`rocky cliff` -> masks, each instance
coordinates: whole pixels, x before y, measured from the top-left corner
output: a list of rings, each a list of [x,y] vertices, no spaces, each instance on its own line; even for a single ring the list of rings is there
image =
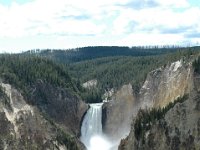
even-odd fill
[[[103,130],[106,135],[111,139],[115,141],[118,141],[123,137],[127,136],[130,130],[130,126],[132,118],[133,110],[135,102],[135,98],[133,94],[134,93],[131,85],[129,83],[128,85],[124,85],[120,90],[116,92],[110,101],[106,103],[104,103],[103,110]]]
[[[116,139],[122,138],[127,135],[130,130],[131,123],[133,119],[137,114],[140,109],[148,109],[155,108],[164,107],[177,98],[182,96],[190,92],[193,88],[193,69],[191,63],[187,63],[182,60],[180,60],[157,69],[152,71],[148,74],[145,82],[140,91],[138,95],[134,95],[133,89],[132,89],[131,85],[127,85],[122,87],[119,91],[117,91],[115,95],[112,99],[112,101],[108,102],[104,107],[104,119],[103,123],[104,131],[107,135],[111,136],[115,136]],[[119,134],[117,130],[120,130],[124,131]]]
[[[64,129],[68,132],[77,136],[80,134],[81,122],[83,115],[86,111],[87,110],[87,106],[79,97],[68,90],[67,90],[61,87],[56,87],[48,83],[45,83],[41,81],[38,81],[35,85],[35,86],[31,88],[31,93],[29,102],[33,105],[37,106],[40,110],[54,121],[60,125]]]
[[[148,126],[145,125],[139,130],[143,132],[137,138],[138,129],[133,128],[136,126],[137,118],[141,115],[139,115],[134,119],[131,131],[129,135],[126,139],[122,140],[119,149],[122,150],[155,149],[168,149],[175,150],[182,149],[180,150],[200,149],[200,123],[200,111],[199,107],[200,101],[200,97],[199,88],[200,84],[199,75],[195,73],[191,63],[187,63],[181,62],[178,68],[176,66],[177,62],[166,68],[165,66],[164,72],[159,70],[154,71],[149,74],[146,82],[141,90],[140,97],[140,105],[143,109],[155,107],[154,108],[162,107],[160,108],[169,107],[173,107],[166,112],[167,113],[161,114],[165,117],[150,122]],[[177,103],[174,101],[179,95],[180,97],[188,93],[189,97],[183,102],[179,102]],[[170,72],[165,72],[167,68],[169,68]],[[171,105],[172,103],[176,103],[175,106]],[[175,69],[170,69],[172,65]],[[157,80],[152,80],[154,76]],[[151,92],[156,94],[151,96]],[[144,101],[145,103],[141,102]]]
[[[70,150],[75,149],[85,149],[79,141],[78,138],[80,134],[80,127],[82,118],[87,109],[87,105],[82,101],[79,95],[80,93],[78,89],[68,73],[66,67],[62,65],[45,58],[36,57],[19,55],[0,55],[0,87],[1,91],[0,104],[1,105],[0,110],[1,114],[0,119],[3,122],[0,126],[0,130],[6,132],[0,135],[0,141],[1,149],[10,149],[14,150],[33,149],[65,149]]]
[[[191,63],[186,63],[182,60],[180,60],[164,67],[162,67],[149,73],[145,82],[139,93],[139,108],[145,108],[160,107],[164,107],[171,102],[177,98],[182,96],[185,94],[190,92],[193,86],[192,82],[193,78],[193,72],[192,68]]]
[[[200,149],[200,104],[200,93],[196,91],[193,91],[190,95],[188,99],[182,103],[178,103],[171,109],[166,113],[164,118],[156,121],[157,122],[152,123],[152,125],[149,129],[144,132],[144,137],[141,139],[137,139],[135,135],[135,130],[133,126],[128,137],[122,141],[119,147],[120,150],[141,150],[139,149],[148,150],[161,149],[165,150],[169,149],[170,150],[189,150],[193,149],[196,150]]]
[[[65,90],[61,89],[55,89],[39,82],[35,90],[32,94],[32,99],[30,100],[26,100],[20,91],[15,88],[9,84],[1,83],[0,98],[0,134],[0,149],[16,150],[19,149],[23,150],[30,149],[57,149],[59,150],[84,149],[84,147],[78,140],[76,134],[78,134],[81,120],[81,118],[87,107],[83,102],[74,97],[70,97],[66,95]],[[41,91],[43,95],[49,95],[45,99],[41,99],[41,96],[37,96],[33,93]],[[46,104],[41,105],[45,100]],[[32,105],[29,103],[32,101]],[[35,99],[35,104],[33,101]]]

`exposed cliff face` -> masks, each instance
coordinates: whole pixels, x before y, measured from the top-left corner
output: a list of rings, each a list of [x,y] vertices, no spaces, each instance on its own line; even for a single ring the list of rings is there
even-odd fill
[[[126,139],[122,141],[120,146],[119,149],[122,150],[141,150],[139,149],[147,150],[152,149],[152,150],[156,149],[171,150],[179,150],[177,149],[183,150],[200,149],[200,97],[200,93],[192,93],[189,98],[185,102],[176,104],[175,107],[166,113],[165,118],[155,122],[152,126],[145,134],[145,138],[139,141],[135,138],[134,134],[134,130],[133,127],[129,135]]]
[[[84,145],[80,144],[75,135],[68,132],[70,129],[74,133],[78,132],[80,121],[84,111],[87,107],[82,102],[77,100],[76,105],[65,106],[70,103],[65,99],[69,99],[73,97],[64,98],[65,92],[61,90],[50,88],[49,86],[44,89],[39,88],[39,84],[35,90],[35,92],[40,89],[40,92],[44,92],[43,95],[45,95],[45,93],[50,96],[42,100],[40,96],[36,97],[33,92],[33,96],[31,100],[26,100],[20,92],[9,84],[1,83],[0,100],[0,149],[16,150],[21,149],[21,150],[32,149],[58,149],[63,150],[80,149],[84,149]],[[77,114],[74,122],[71,123],[77,123],[76,125],[77,129],[71,128],[73,126],[66,124],[73,118],[68,118],[69,120],[64,116],[64,112],[68,117],[68,114],[74,115],[70,117],[75,117],[75,113]],[[61,117],[65,117],[64,118],[63,122],[58,120],[61,118],[55,118],[60,115],[55,113],[61,113]],[[62,110],[59,111],[63,111],[63,109],[66,109],[63,113],[59,112],[57,106]],[[44,102],[45,99],[46,105],[40,106],[41,102]],[[30,105],[30,102],[34,103],[36,105]],[[64,127],[66,125],[67,129],[66,131]],[[64,99],[63,102],[61,101],[62,97]],[[54,109],[52,106],[56,106]],[[70,110],[69,107],[73,107]],[[51,112],[50,109],[53,109]],[[54,104],[59,103],[61,104]],[[32,101],[35,100],[35,102]],[[63,105],[63,107],[60,106]]]
[[[107,103],[104,103],[103,110],[103,130],[112,140],[117,141],[118,141],[123,137],[127,136],[130,130],[130,127],[132,118],[133,110],[135,102],[135,98],[133,94],[133,90],[131,85],[129,84],[130,85],[125,85],[118,91],[115,94],[112,98],[112,100]]]
[[[92,89],[92,88],[96,88],[97,84],[97,80],[95,79],[91,80],[90,80],[82,84],[84,85],[81,85],[85,88]]]
[[[170,64],[169,64],[164,67],[162,67],[149,73],[145,82],[137,96],[135,96],[133,91],[131,85],[125,86],[120,89],[114,96],[112,101],[108,102],[104,107],[104,130],[106,134],[115,136],[119,139],[127,135],[130,130],[131,123],[132,121],[132,117],[136,116],[139,109],[153,108],[164,107],[171,102],[173,102],[176,98],[188,93],[193,89],[193,70],[191,64],[186,64],[181,60]],[[122,134],[118,134],[118,130],[122,130]],[[123,126],[127,128],[123,132]],[[130,135],[130,139],[135,138]]]
[[[145,129],[144,138],[138,140],[135,136],[135,130],[133,125],[129,135],[126,139],[122,140],[119,149],[122,150],[128,150],[153,149],[162,149],[181,150],[200,149],[200,104],[200,95],[199,91],[200,83],[199,75],[194,75],[193,70],[191,64],[179,65],[180,67],[173,69],[171,73],[173,78],[170,78],[171,76],[168,76],[168,81],[167,78],[158,78],[152,82],[157,88],[155,89],[151,86],[146,83],[140,93],[142,98],[145,102],[142,106],[144,108],[159,107],[163,107],[174,100],[177,96],[181,96],[189,92],[189,98],[185,101],[181,103],[178,103],[166,113],[164,118],[156,121],[151,126],[147,131]],[[168,86],[163,87],[160,85],[166,85],[163,81],[168,83]],[[165,73],[162,77],[166,77],[169,74]],[[152,76],[148,76],[147,80],[152,78]],[[153,96],[150,95],[151,92],[156,94]],[[146,97],[141,95],[147,93]],[[169,68],[173,65],[176,66],[174,62]],[[155,74],[155,71],[149,75]],[[174,71],[179,74],[173,74]],[[159,74],[163,74],[161,71]],[[163,95],[159,94],[163,92]],[[142,103],[142,101],[139,102]]]
[[[67,132],[71,132],[72,134],[79,135],[81,124],[81,120],[83,116],[87,109],[87,105],[74,94],[71,92],[63,88],[57,87],[55,87],[49,84],[38,81],[35,86],[36,87],[32,88],[31,94],[30,103],[37,106],[40,110],[46,114],[57,123],[62,126],[62,128],[66,130]]]
[[[192,77],[193,72],[191,64],[186,64],[185,65],[183,61],[178,61],[171,64],[153,71],[149,73],[145,82],[139,93],[139,108],[141,108],[164,107],[171,102],[177,98],[182,96],[185,94],[190,92],[193,86],[192,81]]]

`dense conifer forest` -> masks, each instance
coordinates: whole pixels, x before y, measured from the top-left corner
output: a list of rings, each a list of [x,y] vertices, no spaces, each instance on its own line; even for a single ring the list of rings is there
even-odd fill
[[[72,81],[71,77],[70,77],[66,68],[64,65],[56,63],[49,59],[40,57],[38,56],[29,56],[15,55],[3,54],[5,55],[0,55],[0,75],[2,79],[4,81],[14,85],[18,88],[22,89],[27,95],[29,92],[27,88],[27,87],[31,87],[34,84],[39,80],[51,84],[55,86],[60,86],[72,91],[73,92],[77,92],[78,90]]]
[[[108,46],[96,46],[94,47],[85,47],[73,49],[61,50],[63,49],[55,50],[50,49],[42,50],[38,49],[34,50],[30,50],[23,53],[26,54],[38,54],[38,55],[54,59],[60,62],[65,63],[71,63],[100,58],[106,57],[123,56],[136,56],[134,57],[143,56],[148,56],[165,54],[173,52],[176,52],[180,50],[185,50],[188,48],[183,48],[176,46],[148,46],[128,47]],[[196,47],[191,48],[196,50]]]
[[[178,103],[182,103],[186,100],[188,99],[188,95],[184,95],[183,97],[178,97],[174,102],[170,102],[166,107],[162,108],[154,108],[150,110],[139,110],[138,115],[134,123],[134,131],[135,137],[139,140],[141,139],[143,143],[145,142],[144,139],[145,133],[150,129],[152,125],[156,123],[156,121],[160,120],[164,118],[166,113]],[[164,122],[163,125],[164,127]]]
[[[182,48],[176,47],[164,47],[160,48],[156,47],[134,47],[130,48],[126,47],[87,47],[68,50],[31,50],[19,55],[1,55],[0,60],[1,65],[0,69],[2,77],[7,81],[13,83],[18,86],[22,87],[22,85],[31,85],[36,79],[40,79],[55,85],[58,86],[63,86],[77,93],[87,102],[100,102],[105,91],[112,89],[112,88],[116,90],[125,84],[131,83],[136,94],[138,93],[140,88],[145,80],[148,73],[149,72],[159,67],[167,65],[174,61],[178,60],[182,58],[185,59],[195,53],[198,53],[199,47]],[[89,89],[83,88],[82,84],[93,79],[97,79],[97,86]]]
[[[103,47],[98,50],[94,48],[94,51],[98,51],[97,55],[91,54],[92,57],[82,57],[83,55],[87,56],[93,48],[80,49],[81,53],[79,52],[71,56],[67,54],[76,52],[74,50],[68,51],[45,50],[31,51],[21,54],[0,54],[0,76],[4,83],[12,84],[16,88],[28,99],[31,100],[31,94],[34,90],[35,85],[39,82],[49,84],[55,87],[61,88],[66,90],[68,96],[75,95],[80,98],[89,103],[102,102],[104,92],[112,89],[117,90],[125,84],[132,84],[135,94],[137,95],[146,78],[148,73],[156,68],[163,67],[170,65],[170,63],[181,59],[185,62],[194,55],[198,54],[200,49],[199,47],[186,48],[162,49],[162,52],[158,49],[147,51],[143,48],[140,53],[130,53],[130,49],[122,48],[118,49],[114,52],[120,51],[116,54],[112,53],[104,53],[104,50],[103,50],[101,55],[101,50],[109,47]],[[162,109],[153,109],[145,112],[141,111],[139,112],[141,117],[135,121],[134,126],[137,139],[143,139],[145,133],[155,121],[163,118],[166,112],[174,106],[178,102],[184,101],[187,97],[183,97],[175,101],[175,103],[171,103],[166,107]],[[36,97],[41,99],[36,101],[30,101],[30,104],[37,105],[39,109],[43,110],[47,120],[51,121],[50,117],[54,118],[61,119],[58,114],[62,114],[61,111],[64,111],[67,105],[65,100],[62,105],[57,106],[56,102],[51,101],[51,98],[46,98],[48,94],[40,93],[38,90]],[[61,143],[66,143],[68,148],[77,149],[74,139],[61,130],[57,130],[57,140]],[[93,79],[97,79],[97,85],[92,88],[83,88],[83,83]],[[199,63],[200,65],[200,60],[198,57],[193,64],[196,73],[200,73]],[[4,97],[3,103],[9,107],[6,95],[2,95],[2,90],[0,87],[0,97]],[[43,107],[49,105],[49,110]],[[110,48],[113,50],[114,46]]]
[[[193,53],[197,53],[200,47],[183,48],[168,46],[159,48],[155,46],[153,47],[134,47],[130,48],[126,47],[87,47],[68,50],[36,50],[28,51],[24,54],[41,56],[43,57],[52,59],[65,65],[68,70],[71,77],[81,93],[82,98],[88,102],[97,102],[101,101],[102,94],[107,90],[109,90],[112,88],[117,89],[124,84],[132,83],[135,93],[138,92],[146,77],[148,72],[161,66],[163,66],[180,59],[183,57],[189,57]],[[82,84],[87,81],[93,79],[97,79],[98,83],[96,88],[93,88],[89,90],[82,87]]]

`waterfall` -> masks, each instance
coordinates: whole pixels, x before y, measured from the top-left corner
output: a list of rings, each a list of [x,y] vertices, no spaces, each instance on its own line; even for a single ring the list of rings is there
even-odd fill
[[[106,139],[102,132],[102,107],[103,103],[98,103],[94,104],[90,104],[90,107],[86,114],[82,123],[81,130],[81,137],[80,139],[84,144],[87,148],[89,150],[109,150],[111,146],[107,140]]]

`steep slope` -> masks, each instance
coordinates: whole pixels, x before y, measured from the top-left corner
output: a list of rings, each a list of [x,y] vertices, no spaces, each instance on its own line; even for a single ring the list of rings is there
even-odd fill
[[[107,103],[104,103],[103,108],[103,130],[110,139],[114,141],[118,141],[119,142],[121,138],[127,136],[130,130],[130,126],[136,98],[135,97],[133,94],[134,93],[131,85],[129,84],[127,85],[125,85],[113,95],[112,100]]]
[[[119,148],[121,150],[137,150],[144,149],[142,150],[148,149],[152,150],[156,149],[175,150],[179,150],[177,149],[183,150],[200,149],[200,113],[200,93],[196,91],[193,91],[190,95],[188,99],[181,103],[178,103],[166,113],[164,118],[162,119],[156,120],[154,123],[153,121],[151,127],[143,133],[144,137],[142,138],[137,139],[135,135],[135,130],[133,127],[128,137],[124,140],[123,139]]]
[[[48,83],[43,83],[45,82],[38,81],[35,85],[34,89],[32,89],[30,99],[31,104],[35,105],[43,112],[54,121],[62,126],[65,130],[78,136],[80,133],[81,120],[83,115],[87,109],[87,105],[75,95],[74,95],[69,91],[61,87],[56,87]]]
[[[109,91],[111,89],[118,90],[124,85],[129,83],[133,86],[134,92],[138,94],[149,72],[158,68],[162,66],[167,66],[171,63],[181,59],[183,57],[187,58],[191,55],[197,53],[197,49],[193,51],[189,49],[185,51],[181,51],[164,55],[155,56],[135,57],[127,56],[115,57],[117,56],[101,58],[85,61],[74,63],[68,65],[70,74],[75,78],[80,85],[86,82],[94,79],[97,80],[96,91],[90,90],[88,95],[93,95],[90,93],[96,93],[96,97],[101,97],[105,91]],[[86,97],[86,99],[90,102],[94,100]]]
[[[142,87],[137,95],[134,94],[134,90],[132,89],[131,85],[122,87],[119,91],[118,90],[113,98],[112,96],[112,101],[108,102],[105,106],[104,123],[103,127],[106,134],[110,137],[117,139],[124,138],[129,133],[131,126],[131,121],[137,114],[140,109],[147,109],[163,107],[167,106],[171,102],[172,102],[177,98],[182,96],[190,92],[193,88],[193,71],[191,63],[187,63],[183,60],[180,60],[173,63],[164,66],[160,68],[150,72],[147,76],[147,78]],[[118,134],[117,129],[122,129],[121,134]],[[126,127],[126,131],[123,130],[124,125]]]
[[[69,150],[73,149],[76,150],[85,148],[81,145],[76,142],[78,141],[73,135],[67,134],[57,124],[47,119],[39,112],[37,108],[26,103],[25,99],[19,91],[14,88],[9,84],[1,83],[0,100],[0,121],[1,119],[0,128],[0,149],[24,150],[31,149],[52,149],[65,150],[63,149]]]
[[[23,133],[26,134],[26,139],[30,139],[29,135],[32,135],[32,124],[35,125],[37,129],[33,129],[41,131],[43,141],[50,139],[56,146],[56,142],[62,145],[60,149],[71,149],[72,147],[76,149],[82,149],[77,147],[79,142],[77,139],[80,133],[80,126],[83,115],[87,109],[87,105],[82,101],[78,95],[78,90],[65,69],[60,65],[49,60],[37,57],[27,57],[16,55],[2,55],[0,58],[1,65],[0,66],[0,75],[3,88],[8,98],[7,102],[9,107],[1,106],[1,112],[5,112],[1,119],[6,120],[5,126],[13,127],[15,138],[10,141],[14,142],[18,142],[22,140]],[[40,150],[42,144],[37,142],[33,143],[20,143],[19,147],[14,147],[15,149],[26,146],[34,147],[35,144]],[[33,137],[32,141],[36,140],[40,140],[40,137]],[[33,131],[35,136],[37,136],[37,131]],[[51,145],[49,149],[53,149]],[[69,144],[68,147],[64,145]],[[17,120],[21,118],[19,122]],[[20,131],[18,136],[19,129]]]
[[[139,107],[144,108],[160,107],[164,107],[178,97],[182,97],[184,94],[189,93],[193,86],[192,82],[193,80],[193,71],[191,63],[186,63],[182,60],[173,63],[164,67],[162,67],[153,71],[149,73],[145,82],[140,91],[139,96]]]
[[[85,101],[90,102],[97,102],[102,101],[101,96],[104,94],[105,90],[115,89],[119,89],[125,84],[132,84],[135,91],[139,92],[148,72],[168,63],[173,62],[179,59],[183,56],[187,56],[195,53],[199,50],[199,47],[180,48],[176,47],[131,47],[133,48],[125,47],[118,47],[114,46],[109,47],[105,46],[98,46],[96,47],[86,47],[67,50],[53,50],[49,49],[45,50],[34,50],[21,54],[27,56],[40,56],[51,59],[57,62],[62,62],[68,69],[70,74],[81,92],[81,96]],[[97,80],[97,84],[95,90],[91,90],[81,89],[82,84],[93,79]]]
[[[199,107],[200,101],[200,96],[199,89],[200,85],[199,79],[200,75],[194,72],[195,68],[193,68],[192,63],[187,63],[183,65],[180,65],[180,61],[172,64],[169,68],[173,67],[171,74],[173,78],[169,78],[168,73],[165,73],[164,77],[168,76],[169,81],[164,78],[157,78],[152,83],[149,79],[154,75],[156,77],[155,71],[151,73],[146,82],[140,94],[145,96],[140,99],[144,101],[144,105],[140,100],[140,105],[143,109],[152,107],[157,108],[148,113],[144,114],[139,113],[133,122],[131,131],[128,137],[122,141],[119,147],[120,150],[149,149],[169,149],[173,150],[182,149],[180,150],[199,149],[200,147],[199,141],[200,135],[199,131],[200,127],[199,120],[200,122],[200,111]],[[188,93],[189,97],[183,101],[177,103],[175,100],[178,96],[182,96]],[[158,116],[154,120],[148,119],[148,115],[150,119],[154,116]],[[152,85],[157,85],[155,90],[151,85],[150,87],[150,81]],[[177,76],[172,72],[179,70]],[[163,88],[164,83],[168,83],[166,87],[167,88]],[[141,121],[141,119],[146,120],[144,124]],[[150,94],[151,92],[155,94],[152,97]],[[157,109],[161,107],[164,109]],[[156,82],[161,80],[162,82]],[[175,106],[173,104],[174,102]]]

